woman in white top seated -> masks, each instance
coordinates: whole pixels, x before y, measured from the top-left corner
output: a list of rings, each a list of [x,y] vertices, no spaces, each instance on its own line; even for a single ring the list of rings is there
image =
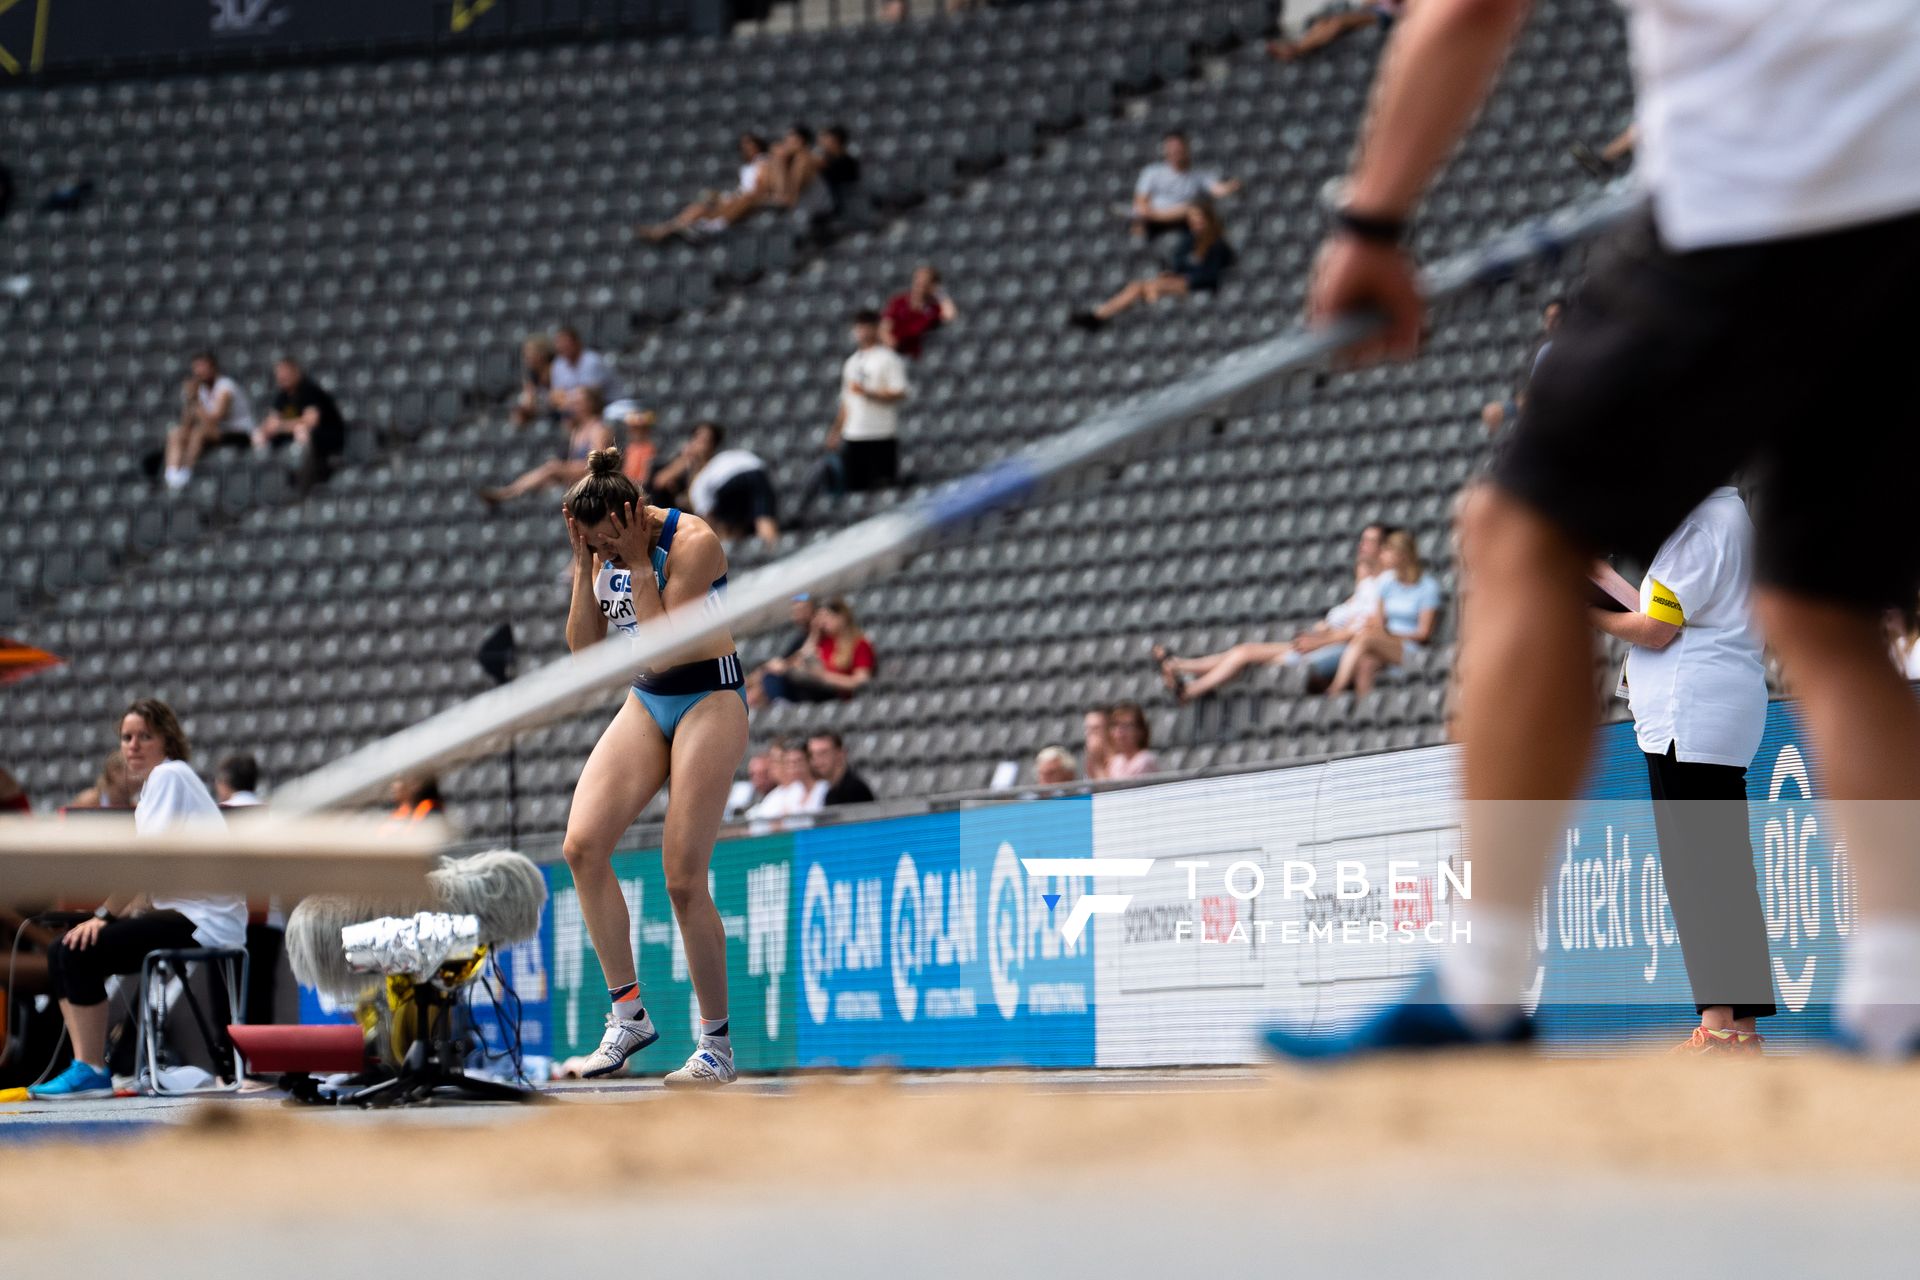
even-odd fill
[[[741,162],[737,190],[730,192],[707,191],[667,222],[640,227],[640,237],[658,244],[677,235],[718,232],[767,203],[775,195],[776,177],[773,152],[763,138],[751,132],[743,132],[737,140]]]
[[[164,483],[169,490],[179,490],[189,482],[195,465],[206,449],[226,439],[242,445],[249,442],[256,424],[249,396],[234,379],[221,373],[216,357],[209,350],[196,354],[191,361],[191,376],[183,383],[181,416],[167,434],[164,450]]]
[[[74,1061],[63,1073],[31,1091],[33,1098],[51,1100],[111,1096],[114,1085],[105,1060],[109,1017],[105,980],[112,975],[138,973],[146,956],[155,950],[203,947],[243,949],[248,911],[243,895],[169,896],[155,899],[142,895],[110,899],[87,920],[72,927],[48,952],[49,974],[73,1047]],[[166,704],[152,698],[134,701],[122,718],[118,737],[130,780],[140,789],[135,815],[136,833],[143,835],[194,827],[223,828],[225,823],[214,797],[188,763],[189,744],[176,716]]]

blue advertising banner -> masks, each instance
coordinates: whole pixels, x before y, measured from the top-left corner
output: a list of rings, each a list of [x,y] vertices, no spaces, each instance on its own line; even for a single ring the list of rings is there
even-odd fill
[[[1084,877],[1030,878],[1020,863],[1022,856],[1085,857],[1091,850],[1091,802],[1083,797],[966,812],[920,816],[796,833],[794,867],[800,953],[798,1062],[802,1065],[892,1064],[907,1067],[1093,1064],[1094,1043],[1092,934],[1067,942],[1059,928],[1077,897],[1091,888]]]

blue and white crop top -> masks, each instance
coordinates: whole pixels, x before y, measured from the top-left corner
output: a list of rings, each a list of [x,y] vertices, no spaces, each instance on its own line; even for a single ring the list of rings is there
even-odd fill
[[[603,562],[595,579],[594,594],[610,626],[631,635],[638,630],[631,589],[631,569]],[[658,542],[652,550],[651,561],[657,589],[664,592],[667,581],[667,562],[682,512],[677,509],[668,509]],[[723,574],[711,583],[706,599],[707,608],[717,607],[724,599],[727,576]]]

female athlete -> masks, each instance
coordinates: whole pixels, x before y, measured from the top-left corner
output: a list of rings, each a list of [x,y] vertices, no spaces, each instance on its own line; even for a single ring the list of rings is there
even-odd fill
[[[723,634],[674,655],[675,664],[642,673],[587,761],[576,787],[564,845],[586,927],[609,986],[610,1010],[602,1043],[584,1063],[583,1076],[606,1076],[622,1069],[631,1055],[659,1038],[640,993],[627,904],[610,864],[616,843],[670,776],[673,781],[666,815],[662,854],[667,891],[681,932],[702,1021],[697,1046],[686,1065],[664,1078],[672,1086],[723,1086],[737,1077],[728,1030],[725,934],[707,883],[709,862],[733,776],[746,751],[748,722],[740,662],[731,637]],[[677,510],[649,506],[622,471],[620,450],[611,447],[590,454],[587,473],[567,493],[562,507],[574,556],[567,640],[572,651],[603,640],[610,625],[630,634],[646,623],[703,601],[718,602],[725,585],[727,562],[721,542],[704,521]]]

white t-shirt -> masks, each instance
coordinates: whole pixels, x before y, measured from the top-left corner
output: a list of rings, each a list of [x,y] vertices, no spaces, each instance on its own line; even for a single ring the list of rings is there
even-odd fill
[[[234,379],[224,374],[217,377],[211,385],[200,385],[197,390],[198,403],[202,412],[210,415],[215,411],[219,397],[224,392],[231,397],[227,413],[220,423],[221,432],[249,435],[255,428],[255,419],[249,398]]]
[[[1768,705],[1761,637],[1751,607],[1752,522],[1736,488],[1720,487],[1695,508],[1659,549],[1641,585],[1641,612],[1682,628],[1665,649],[1633,647],[1627,662],[1628,693],[1638,744],[1644,752],[1662,756],[1672,744],[1679,760],[1748,768],[1759,748]]]
[[[748,816],[755,819],[778,818],[818,812],[824,809],[828,783],[822,779],[810,784],[798,781],[775,788],[748,812]]]
[[[1920,3],[1902,0],[1628,0],[1637,82],[1638,166],[1653,190],[1662,238],[1676,250],[1789,236],[1882,219],[1920,208]]]
[[[571,362],[558,354],[554,357],[550,370],[550,385],[553,391],[570,391],[582,387],[591,387],[601,392],[605,400],[616,399],[612,371],[604,357],[597,351],[583,349],[578,359]]]
[[[889,392],[906,392],[910,390],[905,362],[897,352],[882,343],[854,352],[843,365],[842,384],[842,403],[845,409],[840,437],[848,441],[872,441],[892,439],[897,436],[900,412],[898,402],[883,404],[866,396],[854,394],[849,388],[856,382],[867,388]]]
[[[168,759],[154,769],[142,788],[135,812],[136,833],[144,835],[190,828],[225,829],[225,820],[214,798],[189,764]],[[194,937],[201,946],[244,949],[248,911],[244,896],[240,895],[154,897],[153,909],[178,911],[195,925]]]
[[[1325,616],[1326,625],[1334,630],[1358,625],[1375,612],[1379,604],[1382,575],[1376,574],[1360,580],[1349,597],[1329,610]]]
[[[697,473],[689,484],[689,497],[696,513],[704,518],[714,510],[720,488],[738,476],[754,470],[764,470],[764,463],[758,456],[745,449],[728,449],[718,453]]]

